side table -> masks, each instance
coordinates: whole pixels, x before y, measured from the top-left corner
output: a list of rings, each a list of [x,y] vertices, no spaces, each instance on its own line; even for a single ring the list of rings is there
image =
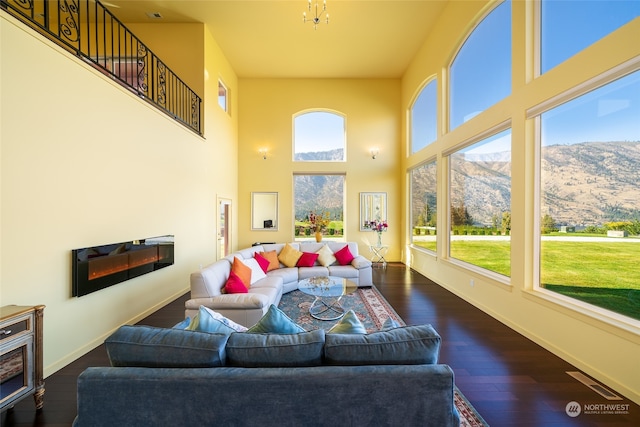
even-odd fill
[[[370,245],[369,247],[371,254],[371,260],[374,265],[379,265],[383,268],[386,268],[387,261],[386,261],[385,257],[388,251],[389,247],[388,245]]]
[[[32,306],[22,306],[10,305],[0,307],[0,410],[13,407],[16,402],[29,395],[33,395],[36,409],[40,410],[43,406],[44,387],[43,372],[43,315],[44,305]]]

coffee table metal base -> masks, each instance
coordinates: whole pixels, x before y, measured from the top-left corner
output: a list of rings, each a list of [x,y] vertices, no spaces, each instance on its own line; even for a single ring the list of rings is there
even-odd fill
[[[314,301],[310,307],[309,312],[311,316],[319,320],[327,321],[341,319],[345,313],[344,307],[340,304],[341,296],[336,298],[326,297],[320,297],[316,296]]]

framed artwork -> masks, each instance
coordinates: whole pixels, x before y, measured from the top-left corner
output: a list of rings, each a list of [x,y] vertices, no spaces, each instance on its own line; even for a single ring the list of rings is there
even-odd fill
[[[382,221],[387,221],[387,192],[360,192],[360,231],[369,231],[367,224],[371,221],[377,220]]]

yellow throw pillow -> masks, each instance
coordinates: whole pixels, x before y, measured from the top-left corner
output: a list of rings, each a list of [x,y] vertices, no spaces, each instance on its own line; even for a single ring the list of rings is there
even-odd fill
[[[233,266],[232,264],[232,270],[240,279],[245,286],[249,289],[251,284],[251,276],[252,272],[251,268],[244,264],[241,260],[234,256]]]
[[[294,248],[289,244],[287,243],[278,256],[279,261],[283,264],[288,267],[295,267],[298,261],[303,254],[304,253]]]

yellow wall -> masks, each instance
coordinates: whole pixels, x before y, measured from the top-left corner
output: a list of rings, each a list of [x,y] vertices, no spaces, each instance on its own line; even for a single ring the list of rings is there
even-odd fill
[[[533,167],[534,143],[532,120],[526,120],[526,111],[553,96],[626,61],[640,55],[640,17],[534,81],[532,64],[527,55],[533,45],[531,18],[532,3],[512,2],[514,26],[513,37],[513,90],[509,97],[449,133],[440,132],[436,142],[420,152],[403,160],[405,171],[425,160],[437,158],[440,182],[439,189],[438,218],[447,218],[445,159],[442,153],[496,124],[511,120],[512,138],[512,247],[511,266],[512,276],[509,284],[459,266],[448,260],[444,243],[445,233],[438,233],[438,257],[411,247],[408,235],[403,242],[407,252],[406,259],[412,267],[524,335],[640,404],[640,371],[637,364],[640,351],[640,328],[638,322],[619,320],[597,320],[598,314],[581,309],[570,310],[553,299],[533,290],[534,246],[534,194],[535,179]],[[444,81],[444,71],[477,17],[485,12],[486,2],[450,2],[402,80],[402,110],[406,112],[416,92],[425,79],[437,74],[440,83]],[[440,101],[440,118],[446,114]],[[408,211],[403,209],[403,218],[408,222]],[[407,195],[407,185],[405,181],[403,192]],[[444,96],[440,85],[440,99]],[[472,278],[475,286],[469,286]],[[403,129],[408,125],[404,120]]]
[[[399,260],[400,228],[399,224],[401,200],[397,175],[398,171],[400,135],[399,96],[400,80],[298,79],[241,79],[239,102],[239,170],[238,185],[240,234],[239,247],[248,247],[254,242],[266,241],[285,242],[293,240],[293,173],[346,173],[345,235],[347,240],[358,242],[361,255],[369,256],[368,244],[376,242],[375,233],[359,231],[359,192],[387,192],[389,231],[384,234],[383,243],[390,245],[389,260]],[[293,115],[308,109],[326,109],[346,115],[347,163],[293,162],[292,146]],[[251,191],[279,192],[279,231],[251,231]],[[379,147],[380,153],[374,161],[368,151],[374,146]],[[257,151],[264,146],[269,150],[268,157],[265,161]]]
[[[216,193],[236,198],[235,177],[238,173],[235,160],[237,140],[237,121],[234,116],[215,110],[216,96],[205,111],[206,138],[201,138],[75,57],[40,37],[2,12],[0,29],[2,42],[1,98],[2,112],[1,135],[0,304],[46,304],[44,320],[44,354],[45,376],[49,375],[99,344],[117,327],[140,319],[188,290],[188,276],[201,264],[211,263],[216,257]],[[155,236],[174,233],[176,242],[175,265],[79,298],[71,298],[71,249]],[[193,42],[212,49],[198,54],[201,65],[203,57],[209,76],[225,75],[228,84],[235,92],[236,78],[209,34],[200,26]],[[217,78],[214,90],[210,81],[201,83],[207,97],[217,93]],[[200,66],[201,81],[205,74]]]

